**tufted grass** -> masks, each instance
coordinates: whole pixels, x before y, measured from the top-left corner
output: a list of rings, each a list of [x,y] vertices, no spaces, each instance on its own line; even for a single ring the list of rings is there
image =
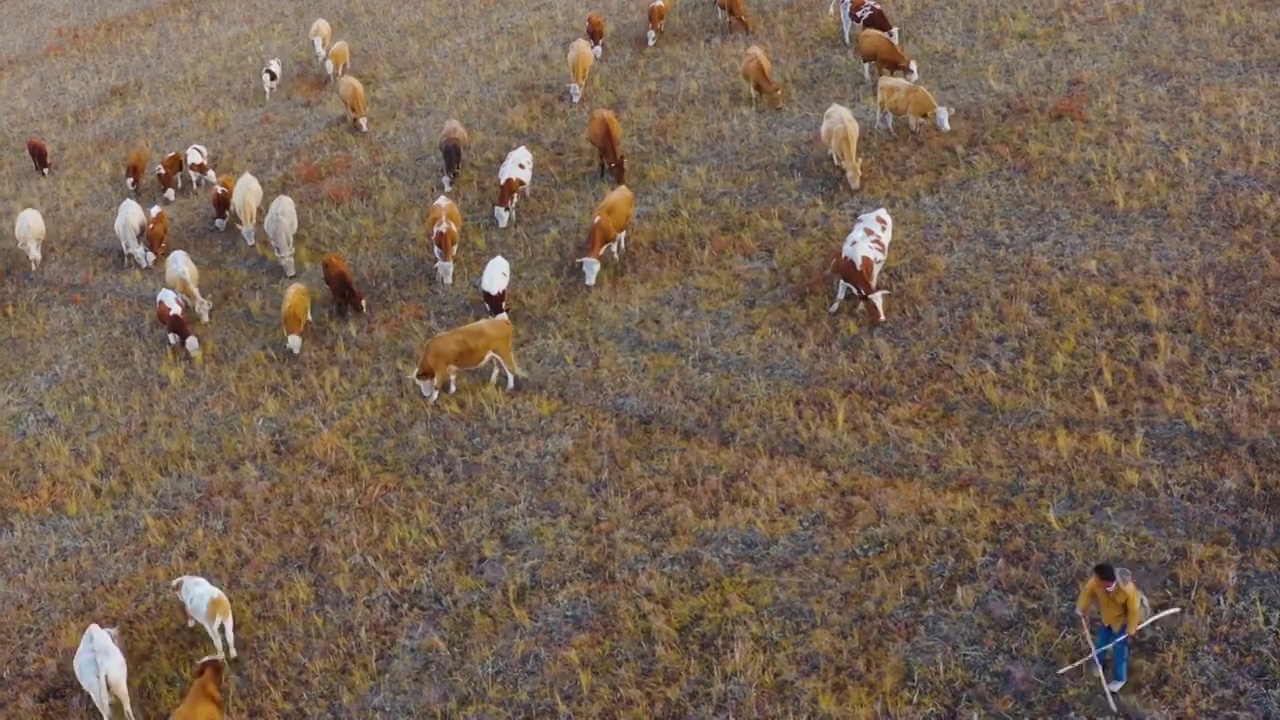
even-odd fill
[[[0,259],[0,601],[1,717],[94,718],[70,662],[87,623],[121,627],[138,718],[168,717],[210,641],[185,623],[168,581],[200,573],[230,594],[240,651],[225,684],[231,718],[581,717],[1057,717],[1105,712],[1095,680],[1053,672],[1083,651],[1069,607],[1090,564],[1105,558],[1133,569],[1155,605],[1186,610],[1143,639],[1121,702],[1132,717],[1277,715],[1277,430],[1276,101],[1262,77],[1274,66],[1278,16],[1261,0],[1200,11],[1170,0],[1083,4],[1054,0],[941,5],[906,0],[886,4],[935,97],[956,109],[952,134],[873,131],[871,95],[822,2],[747,2],[756,34],[723,30],[709,1],[674,6],[657,47],[645,50],[643,2],[318,3],[302,14],[269,3],[54,0],[6,25],[0,89],[8,100],[0,183],[7,219],[34,205],[50,230],[36,275],[10,240]],[[111,228],[123,191],[124,155],[140,140],[158,157],[200,141],[220,173],[252,171],[264,185],[263,210],[282,191],[298,203],[297,265],[315,303],[301,357],[286,357],[279,308],[286,281],[260,233],[256,253],[235,232],[214,233],[205,191],[172,204],[169,246],[192,253],[214,306],[200,362],[168,354],[151,306],[164,272],[123,268]],[[482,317],[479,274],[497,252],[511,260],[516,355],[531,377],[509,395],[486,386],[487,373],[461,374],[458,393],[429,408],[407,377],[429,335]],[[588,291],[575,264],[593,206],[606,194],[585,131],[591,108],[618,112],[639,209],[626,254]],[[885,205],[897,230],[885,272],[888,324],[872,333],[857,305],[828,316],[834,285],[823,273],[857,214]],[[473,140],[455,197],[465,218],[454,287],[437,284],[423,226],[442,171],[435,138],[449,116],[463,121]],[[369,91],[371,133],[353,135],[305,35],[318,14],[352,45],[351,70]],[[854,196],[817,141],[821,114],[833,100],[850,106],[862,126],[863,191]],[[534,180],[511,228],[499,232],[490,218],[497,166],[521,143],[535,154]],[[566,52],[592,8],[603,12],[609,33],[579,107],[568,104]],[[372,306],[367,317],[332,318],[317,262],[331,250],[345,254]],[[764,46],[787,93],[784,109],[753,111],[736,72],[748,43]],[[56,171],[39,179],[22,146],[32,132],[49,141]],[[257,73],[273,55],[285,63],[280,94],[265,103]]]

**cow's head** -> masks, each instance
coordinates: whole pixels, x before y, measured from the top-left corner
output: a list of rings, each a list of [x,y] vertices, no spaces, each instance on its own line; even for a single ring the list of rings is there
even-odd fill
[[[910,82],[916,82],[919,77],[917,61],[913,59],[908,63],[908,72],[906,79]]]
[[[157,256],[154,252],[139,245],[133,251],[133,256],[143,269],[152,267]]]
[[[852,190],[860,190],[862,171],[862,158],[855,158],[850,161],[850,165],[846,172],[846,176]]]
[[[423,396],[429,399],[430,402],[435,402],[439,393],[434,370],[427,368],[417,370],[411,377],[413,378]]]
[[[590,287],[595,286],[598,274],[601,268],[601,260],[590,257],[576,259],[576,262],[582,264],[584,275],[585,284]]]
[[[295,261],[293,255],[286,256],[280,256],[280,262],[285,274],[287,278],[292,278],[296,276]]]
[[[570,83],[568,86],[571,99],[571,102],[576,104],[580,102],[582,95],[582,88],[576,83]]]
[[[451,285],[453,280],[454,263],[450,261],[439,260],[435,266],[439,277],[442,283],[446,285]]]
[[[946,132],[950,131],[949,119],[951,115],[956,110],[950,107],[938,106],[934,110],[935,123],[939,130]]]
[[[212,305],[211,301],[203,297],[195,300],[195,309],[202,323],[208,324]]]
[[[646,36],[647,38],[647,46],[651,47],[655,45],[657,37],[654,29],[649,29]]]
[[[364,133],[368,133],[368,120],[366,116],[362,116],[357,118],[355,123],[357,128],[359,132]]]

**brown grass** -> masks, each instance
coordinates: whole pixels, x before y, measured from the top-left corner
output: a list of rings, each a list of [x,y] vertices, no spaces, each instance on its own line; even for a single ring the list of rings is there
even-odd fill
[[[1142,640],[1123,701],[1130,714],[1172,717],[1278,716],[1277,439],[1277,134],[1272,75],[1280,14],[1261,0],[1202,8],[1175,1],[888,4],[933,95],[956,108],[952,134],[873,131],[870,93],[823,2],[748,2],[756,33],[725,30],[708,1],[675,6],[656,49],[643,49],[644,5],[631,2],[322,3],[300,15],[283,3],[56,0],[8,18],[0,80],[7,107],[0,185],[10,219],[26,204],[41,209],[50,232],[35,276],[11,240],[0,255],[0,668],[0,718],[95,718],[70,666],[85,625],[120,626],[138,718],[167,718],[212,643],[185,623],[168,581],[200,573],[230,594],[241,657],[228,665],[227,705],[234,718],[570,717],[1060,717],[1105,711],[1095,680],[1053,673],[1083,651],[1069,608],[1089,566],[1104,557],[1133,569],[1156,606],[1186,610]],[[203,142],[220,173],[254,172],[270,200],[287,192],[299,202],[298,271],[318,300],[300,358],[286,357],[278,308],[287,281],[269,253],[212,231],[206,191],[171,206],[170,247],[191,251],[214,307],[200,363],[169,353],[151,307],[164,271],[124,270],[112,231],[127,151],[144,138],[158,155]],[[457,394],[428,407],[407,377],[429,335],[480,318],[479,273],[495,253],[511,259],[516,355],[532,376],[509,395],[463,373]],[[620,114],[638,211],[627,253],[588,291],[576,265],[591,210],[605,194],[585,132],[589,111],[605,105]],[[828,317],[834,282],[821,276],[856,215],[883,204],[897,222],[885,277],[888,325],[872,333],[855,305]],[[465,219],[455,286],[439,286],[422,224],[443,172],[434,140],[447,117],[463,120],[473,139],[456,195]],[[317,14],[353,45],[352,71],[369,90],[371,133],[354,135],[311,53],[306,30]],[[833,100],[852,107],[862,126],[865,186],[854,196],[816,141],[822,113]],[[520,143],[535,153],[533,191],[506,232],[490,219],[497,167]],[[580,107],[568,104],[564,52],[592,9],[604,14],[609,32]],[[369,316],[330,318],[318,260],[333,250],[347,257],[370,304]],[[785,109],[753,111],[736,70],[749,43],[764,47],[787,94]],[[57,170],[41,180],[21,144],[33,132],[48,140]],[[285,62],[280,94],[264,104],[259,69],[276,54]]]

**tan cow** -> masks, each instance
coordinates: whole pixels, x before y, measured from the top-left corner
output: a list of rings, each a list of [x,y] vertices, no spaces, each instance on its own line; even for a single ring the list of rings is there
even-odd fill
[[[450,394],[456,392],[456,374],[459,369],[478,369],[491,361],[495,365],[489,383],[496,383],[500,370],[507,374],[507,391],[513,389],[515,376],[525,377],[525,373],[516,365],[512,348],[512,326],[508,316],[504,315],[483,319],[436,335],[428,340],[413,377],[423,395],[433,402],[437,399],[441,388],[447,380]]]
[[[859,125],[848,108],[834,102],[825,112],[820,130],[821,139],[832,158],[835,165],[844,169],[848,183],[852,190],[860,190],[861,176],[861,160],[856,156],[859,137]]]
[[[747,50],[741,66],[741,76],[747,84],[753,103],[759,98],[763,97],[776,108],[782,108],[782,87],[771,78],[771,62],[763,50],[758,45],[752,45]]]
[[[590,42],[582,38],[578,38],[570,44],[567,58],[571,76],[569,87],[571,101],[575,104],[579,103],[582,97],[589,74],[594,60],[594,56]]]

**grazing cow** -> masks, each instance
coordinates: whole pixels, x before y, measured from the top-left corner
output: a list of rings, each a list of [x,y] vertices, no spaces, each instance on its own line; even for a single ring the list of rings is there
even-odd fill
[[[461,169],[463,161],[463,152],[469,144],[469,136],[461,123],[453,118],[446,121],[440,134],[438,145],[445,167],[445,175],[441,178],[446,193],[452,191],[452,187]]]
[[[282,72],[282,65],[279,58],[272,58],[262,70],[261,77],[266,97],[269,102],[271,92],[277,89],[279,84]]]
[[[331,253],[323,258],[321,263],[323,278],[332,295],[335,309],[344,314],[348,311],[367,312],[367,305],[363,296],[356,288],[352,272],[342,256],[336,253]]]
[[[199,287],[199,270],[189,255],[185,250],[176,250],[166,259],[165,270],[165,284],[173,289],[189,304],[193,304],[201,322],[207,324],[212,306],[211,302],[202,296]]]
[[[298,226],[298,220],[294,201],[288,195],[279,195],[273,201],[264,220],[264,229],[269,237],[271,246],[281,265],[287,278],[296,276],[294,257],[295,252],[294,239]]]
[[[513,389],[516,374],[524,378],[525,374],[516,364],[512,348],[512,326],[508,317],[504,315],[477,321],[436,335],[429,339],[413,376],[423,395],[433,402],[437,399],[441,388],[447,381],[450,393],[456,392],[456,374],[459,369],[477,369],[491,361],[495,364],[489,383],[496,383],[500,371],[505,371],[507,376],[507,391]]]
[[[745,10],[744,4],[744,0],[715,0],[718,16],[723,20],[727,16],[728,20],[731,24],[735,21],[739,23],[745,32],[750,33],[750,22]]]
[[[211,195],[211,202],[214,212],[214,224],[218,231],[224,231],[232,205],[231,201],[236,179],[229,175],[223,175],[213,189]]]
[[[605,34],[605,26],[602,16],[597,12],[591,12],[587,15],[586,24],[586,35],[591,44],[594,57],[598,59],[602,56],[603,48],[603,41]]]
[[[949,117],[955,112],[954,108],[939,105],[928,91],[923,87],[902,79],[890,77],[880,77],[877,84],[877,111],[875,128],[879,129],[882,115],[887,117],[888,131],[893,132],[893,115],[906,115],[911,132],[918,132],[922,123],[931,119],[941,132],[950,132]]]
[[[345,107],[348,118],[360,132],[368,132],[367,103],[365,91],[361,82],[352,75],[344,75],[338,82],[339,95]]]
[[[664,32],[667,7],[664,0],[653,0],[648,7],[648,18],[647,45],[650,47],[654,46],[657,40],[658,36]]]
[[[239,220],[238,226],[247,245],[253,246],[256,241],[256,234],[255,230],[256,218],[262,199],[263,193],[260,183],[250,172],[246,171],[234,183],[231,199],[231,205]]]
[[[126,186],[129,191],[136,193],[141,189],[142,177],[149,160],[149,155],[147,149],[143,147],[136,148],[128,155],[126,165]]]
[[[151,253],[158,257],[164,257],[167,252],[167,245],[168,215],[161,206],[155,205],[150,209],[148,221],[144,232],[148,247]]]
[[[844,169],[850,188],[855,191],[860,189],[862,160],[857,157],[857,149],[859,137],[859,125],[848,108],[833,102],[824,114],[820,130],[820,136],[835,165]]]
[[[157,256],[141,244],[140,239],[145,232],[147,224],[147,216],[140,205],[131,198],[126,198],[119,207],[114,226],[115,233],[121,244],[126,268],[130,257],[136,260],[141,268],[150,268]]]
[[[49,159],[49,151],[46,143],[40,138],[36,136],[32,136],[27,139],[27,148],[36,170],[44,176],[48,176],[51,169],[51,165]]]
[[[175,151],[164,156],[160,164],[156,166],[155,171],[157,181],[161,189],[163,197],[170,202],[176,201],[176,190],[182,189],[182,174],[184,167],[183,154]]]
[[[533,156],[526,146],[522,145],[509,153],[500,167],[498,175],[499,191],[498,200],[494,207],[494,216],[499,228],[506,228],[510,219],[514,216],[514,208],[521,194],[528,194],[533,168]]]
[[[16,219],[14,232],[18,247],[24,251],[31,263],[32,271],[36,271],[42,259],[42,244],[46,235],[46,227],[41,213],[33,208],[26,208],[19,213]]]
[[[217,182],[216,174],[210,167],[208,163],[208,150],[203,145],[193,144],[187,149],[185,159],[188,175],[193,189],[197,189],[204,180],[212,184]]]
[[[312,321],[310,306],[309,292],[304,284],[295,282],[286,289],[281,310],[283,324],[286,335],[287,348],[297,355],[301,352],[302,345],[302,334],[307,323]]]
[[[848,46],[850,42],[849,35],[854,23],[863,29],[874,29],[885,33],[895,45],[900,45],[899,30],[890,23],[881,6],[873,0],[832,0],[829,10],[829,15],[834,13],[834,9],[838,1],[841,8],[841,19],[844,42]]]
[[[616,262],[620,251],[625,248],[625,242],[634,214],[634,197],[632,191],[624,185],[619,185],[609,192],[596,208],[588,234],[586,256],[575,260],[583,266],[585,285],[594,286],[601,267],[601,257],[605,251],[611,251]]]
[[[606,167],[612,174],[616,184],[621,185],[625,183],[626,159],[621,147],[622,130],[616,114],[610,109],[600,108],[592,112],[589,120],[588,139],[598,152],[598,163],[599,177],[603,179]]]
[[[225,659],[219,655],[210,655],[198,661],[194,680],[180,706],[171,713],[169,720],[225,720],[224,705],[221,692],[221,686],[225,670]]]
[[[127,720],[134,720],[127,687],[127,663],[120,649],[118,631],[114,628],[102,628],[94,622],[85,631],[73,660],[73,668],[76,676],[83,689],[88,693],[104,720],[110,720],[112,696],[120,701]]]
[[[762,97],[775,108],[782,108],[782,87],[771,78],[771,62],[763,50],[758,45],[752,45],[747,50],[741,66],[740,73],[749,90],[753,106],[758,98]]]
[[[327,54],[331,38],[332,33],[330,24],[324,18],[318,18],[312,23],[309,33],[309,37],[312,43],[314,52],[319,63],[323,64]]]
[[[222,656],[223,650],[222,638],[218,632],[219,626],[225,632],[231,660],[238,656],[234,644],[233,617],[228,598],[223,591],[210,583],[204,577],[185,575],[173,580],[170,588],[175,590],[179,599],[183,602],[187,617],[187,627],[192,627],[198,622],[202,625],[214,642],[216,653]]]
[[[447,195],[441,195],[432,204],[427,222],[430,232],[435,256],[437,260],[436,269],[441,282],[446,285],[451,285],[453,279],[454,261],[462,220],[457,206]]]
[[[892,75],[897,72],[905,73],[908,81],[914,82],[918,77],[917,62],[901,51],[885,33],[872,29],[866,29],[859,33],[856,40],[857,50],[862,63],[864,78],[871,82],[870,67],[875,65],[878,78],[884,73]]]
[[[170,288],[162,288],[156,298],[156,314],[160,324],[166,328],[169,345],[173,347],[181,343],[192,357],[196,356],[200,348],[198,339],[192,332],[185,316],[185,304],[180,296]]]
[[[892,221],[886,209],[882,207],[872,212],[860,215],[853,230],[845,239],[840,256],[832,262],[829,271],[839,276],[836,299],[829,309],[829,313],[835,313],[848,292],[852,291],[857,298],[867,303],[867,314],[872,323],[879,324],[885,321],[882,297],[890,292],[878,288],[878,278],[887,257],[887,251],[892,240]]]
[[[568,86],[572,103],[577,104],[581,100],[590,71],[594,61],[594,55],[589,42],[581,37],[571,42],[567,57],[569,67],[571,74],[571,82]]]
[[[347,72],[349,64],[350,54],[350,49],[348,43],[344,40],[336,42],[329,51],[328,56],[325,62],[325,68],[328,75],[328,82],[332,82],[334,78],[335,74],[340,78]]]
[[[509,263],[503,256],[499,255],[492,258],[486,265],[481,282],[482,298],[491,317],[505,316],[508,311],[508,288],[510,276],[510,268]]]

